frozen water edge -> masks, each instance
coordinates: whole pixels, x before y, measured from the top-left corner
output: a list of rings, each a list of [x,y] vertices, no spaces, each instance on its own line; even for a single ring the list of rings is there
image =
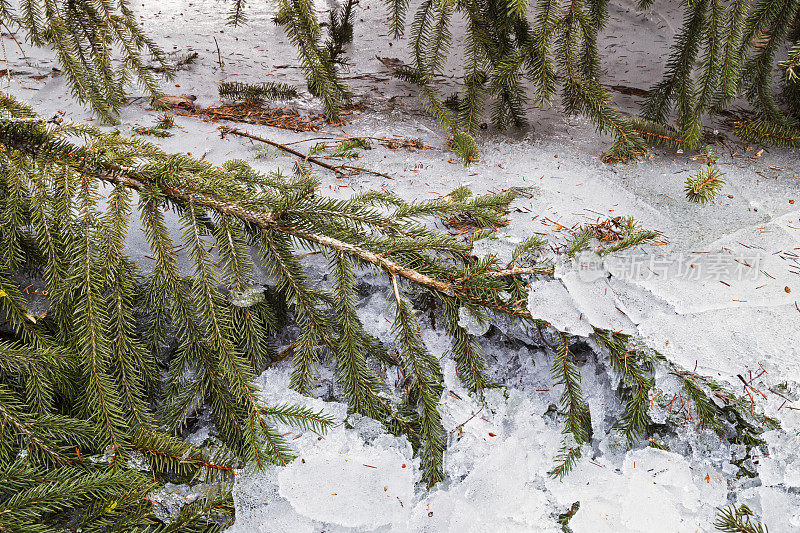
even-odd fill
[[[579,333],[588,333],[588,324],[605,324],[636,333],[679,365],[742,389],[738,376],[762,375],[752,383],[768,396],[759,406],[782,421],[783,430],[768,435],[769,453],[746,466],[759,477],[736,478],[739,468],[730,461],[741,451],[724,446],[710,434],[687,428],[667,441],[674,453],[645,449],[625,451],[610,428],[620,409],[607,368],[590,359],[580,368],[597,438],[575,470],[561,483],[546,478],[561,439],[561,424],[546,414],[559,395],[550,385],[548,355],[529,347],[487,343],[492,367],[509,388],[491,393],[484,408],[461,389],[449,360],[443,359],[447,384],[441,403],[445,427],[451,433],[446,459],[447,480],[429,493],[417,484],[418,465],[405,441],[386,435],[373,421],[352,419],[330,431],[321,441],[312,433],[288,436],[300,459],[288,469],[239,474],[235,494],[238,532],[285,531],[561,531],[554,519],[576,500],[582,504],[569,526],[575,531],[710,531],[715,507],[733,498],[762,515],[773,533],[800,529],[797,442],[800,422],[797,397],[787,401],[770,391],[785,382],[796,391],[800,378],[797,296],[800,289],[791,254],[798,254],[800,184],[796,154],[774,149],[758,157],[744,149],[720,160],[727,181],[719,201],[705,207],[683,201],[683,180],[701,164],[685,156],[668,153],[638,164],[609,167],[598,162],[605,143],[584,120],[531,109],[534,128],[521,136],[481,137],[482,161],[467,169],[451,163],[439,130],[422,114],[409,86],[392,80],[374,57],[407,57],[374,28],[384,28],[384,12],[378,0],[363,0],[359,7],[350,83],[375,109],[355,117],[349,125],[322,133],[329,136],[355,135],[417,137],[437,149],[417,152],[376,148],[365,153],[360,165],[379,167],[395,179],[358,176],[345,180],[321,174],[327,194],[339,197],[370,188],[386,188],[409,199],[445,194],[459,184],[469,184],[477,192],[523,185],[535,186],[534,197],[515,205],[510,226],[479,245],[482,253],[508,254],[521,237],[537,232],[563,243],[566,226],[626,215],[662,232],[669,244],[646,250],[644,266],[659,272],[662,259],[693,262],[698,251],[728,263],[733,259],[759,260],[756,275],[735,280],[633,274],[610,262],[601,269],[612,276],[585,280],[565,269],[553,285],[575,305],[546,300],[538,307],[545,318],[560,316]],[[177,52],[199,51],[197,66],[181,72],[168,93],[198,95],[198,105],[216,104],[217,81],[301,81],[294,52],[270,20],[272,10],[253,10],[249,26],[219,30],[221,3],[166,0],[140,13],[158,42]],[[653,32],[654,27],[675,27],[681,11],[669,8],[639,16],[623,2],[611,6],[610,32],[630,39],[604,40],[606,81],[645,88],[657,77],[669,33]],[[175,137],[156,141],[167,150],[189,152],[215,163],[241,157],[261,169],[290,166],[290,160],[277,156],[277,163],[254,160],[255,148],[246,142],[219,138],[216,125],[178,116]],[[61,78],[36,79],[15,75],[7,88],[48,116],[63,110],[67,120],[86,121],[90,115],[72,102]],[[259,377],[267,402],[292,401],[323,409],[344,422],[345,405],[301,397],[286,390],[288,370],[282,365]],[[361,316],[370,333],[387,338],[386,299],[376,292],[364,304]],[[45,51],[27,50],[34,67],[15,57],[16,46],[5,37],[9,63],[45,75],[55,63]],[[134,125],[152,125],[157,113],[138,100],[124,110],[121,132],[129,135]],[[257,127],[246,128],[282,143],[318,136]],[[425,337],[435,355],[446,352],[447,341],[432,330]],[[212,37],[218,39],[226,68],[219,71]],[[318,111],[315,101],[303,97],[291,105]],[[132,231],[131,253],[141,253],[143,245]]]

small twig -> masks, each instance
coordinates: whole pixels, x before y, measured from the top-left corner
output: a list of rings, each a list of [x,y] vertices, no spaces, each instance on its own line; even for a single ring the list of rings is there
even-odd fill
[[[224,70],[224,63],[221,57],[221,54],[219,46],[216,37],[214,37],[214,39],[218,56],[218,60],[220,68]]]
[[[286,145],[233,128],[222,126],[220,130],[223,136],[226,134],[232,134],[262,142],[276,148],[296,156],[306,161],[332,171],[337,174],[344,173],[343,170],[348,170],[356,172],[364,172],[390,179],[393,179],[386,174],[368,169],[345,164],[339,165],[334,165],[326,162],[320,159],[303,153],[293,149]]]
[[[15,34],[4,21],[0,21],[0,25],[2,25],[7,31],[12,40],[14,41],[18,48],[27,66],[31,66],[31,63]],[[10,79],[11,68],[6,68],[9,77]],[[3,46],[3,54],[6,58],[4,43]],[[7,66],[11,64],[7,62]]]
[[[291,344],[278,355],[275,360],[274,360],[265,368],[271,368],[275,366],[286,358],[297,346],[299,342],[297,341]]]
[[[480,409],[476,412],[469,418],[465,421],[457,426],[447,434],[450,435],[456,431],[461,431],[464,425],[465,425],[474,418],[483,410],[484,406],[483,404]]]

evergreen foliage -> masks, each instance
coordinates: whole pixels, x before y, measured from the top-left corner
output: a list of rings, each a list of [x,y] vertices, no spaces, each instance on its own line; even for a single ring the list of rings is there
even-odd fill
[[[174,117],[166,111],[157,121],[157,122],[154,126],[146,127],[139,126],[132,129],[137,135],[148,135],[161,138],[171,137],[173,134],[169,131],[174,125]]]
[[[118,110],[126,102],[125,87],[129,82],[137,82],[150,96],[157,97],[161,94],[156,77],[147,63],[148,59],[155,60],[158,69],[168,80],[174,73],[164,53],[139,25],[128,0],[113,2],[93,2],[85,0],[26,0],[15,7],[10,2],[0,1],[0,20],[5,26],[19,27],[32,45],[50,47],[56,54],[62,66],[62,72],[76,99],[82,103],[87,103],[106,121],[115,123]],[[115,52],[121,61],[114,66]]]
[[[780,147],[793,148],[800,145],[800,127],[796,127],[780,124],[765,118],[759,118],[751,120],[738,122],[735,127],[735,131],[742,139],[753,142],[762,142]]]
[[[716,529],[725,533],[768,533],[768,528],[759,521],[754,519],[754,512],[747,506],[743,504],[738,507],[734,505],[727,506],[718,510],[717,518],[714,523]]]
[[[352,25],[350,19],[353,3],[349,0],[342,13],[333,14],[329,28],[331,32],[327,43],[322,43],[322,32],[312,0],[279,0],[275,22],[283,27],[290,40],[298,50],[299,59],[306,78],[309,91],[322,100],[326,117],[331,121],[337,121],[342,107],[350,101],[351,95],[340,78],[337,67],[343,62],[340,56],[344,46],[352,39]],[[235,7],[240,13],[244,0],[236,0]]]
[[[643,117],[664,126],[675,112],[680,142],[693,149],[703,144],[703,120],[709,112],[723,110],[736,96],[745,96],[760,117],[749,124],[739,124],[734,131],[744,139],[791,146],[792,130],[797,121],[797,94],[785,89],[788,110],[780,110],[772,84],[777,55],[797,18],[799,3],[795,0],[761,0],[751,3],[745,0],[706,0],[688,3],[683,28],[677,34],[663,79],[652,87],[643,109]],[[797,54],[793,49],[787,59],[779,64],[787,71],[787,87],[791,80]]]
[[[301,330],[294,345],[291,386],[302,393],[314,392],[315,367],[330,359],[353,411],[381,420],[394,433],[407,435],[422,456],[425,481],[432,484],[441,480],[445,439],[438,408],[443,386],[439,363],[424,346],[403,279],[434,294],[448,306],[454,355],[466,386],[478,394],[492,384],[477,341],[457,322],[461,305],[478,314],[488,309],[513,315],[527,312],[522,304],[502,291],[516,272],[495,260],[474,263],[467,244],[426,227],[424,217],[466,217],[483,225],[502,226],[507,205],[523,192],[515,189],[495,195],[473,197],[465,187],[440,200],[408,203],[386,193],[364,194],[342,202],[313,194],[319,185],[311,173],[261,175],[237,160],[220,169],[185,156],[167,154],[139,139],[126,139],[83,126],[47,125],[14,98],[0,98],[4,118],[0,123],[0,177],[3,190],[1,308],[11,325],[6,335],[2,404],[10,430],[2,433],[8,462],[23,448],[32,468],[84,462],[79,457],[102,454],[113,469],[125,464],[135,451],[143,455],[156,475],[194,479],[200,471],[225,477],[235,464],[285,464],[293,455],[274,424],[289,424],[321,433],[331,421],[325,415],[292,405],[263,405],[252,378],[276,357],[270,339],[282,327],[284,308],[290,309]],[[365,331],[355,311],[355,270],[369,267],[389,275],[396,307],[396,358]],[[184,444],[178,438],[196,412],[207,407],[211,411],[224,456]],[[311,284],[295,250],[299,246],[323,253],[329,260],[334,285],[330,290]],[[144,273],[123,250],[133,213],[141,220],[154,265]],[[32,316],[15,274],[22,272],[43,284],[50,305],[42,316]],[[372,366],[375,360],[399,366],[408,378],[401,391],[389,391]],[[252,284],[253,260],[262,263],[276,283],[275,291]],[[175,244],[164,212],[174,211],[183,234]]]
[[[332,62],[337,63],[344,64],[345,62],[342,56],[345,46],[353,41],[353,27],[352,23],[353,9],[356,4],[356,0],[347,0],[341,7],[331,9],[330,14],[328,28],[328,39],[326,42],[326,47]]]
[[[458,132],[473,135],[482,119],[486,98],[493,97],[492,120],[497,127],[525,124],[526,87],[521,83],[527,80],[537,105],[550,104],[560,84],[564,111],[585,115],[593,121],[600,133],[609,132],[614,139],[603,159],[609,162],[626,161],[641,156],[648,145],[699,148],[704,142],[703,122],[709,114],[721,110],[736,97],[744,94],[772,128],[793,127],[798,117],[800,94],[794,79],[800,48],[792,48],[787,59],[779,64],[788,74],[784,92],[789,113],[778,108],[771,85],[778,51],[797,18],[797,0],[763,0],[752,5],[746,0],[703,0],[688,3],[683,27],[677,34],[663,79],[651,88],[639,119],[624,116],[611,106],[609,93],[599,82],[601,56],[597,52],[597,33],[602,30],[607,16],[606,2],[541,0],[533,6],[517,0],[466,0],[453,3],[423,2],[415,13],[410,33],[413,65],[395,72],[401,79],[418,84],[427,108],[453,137]],[[465,20],[463,92],[450,100],[456,107],[455,113],[442,106],[431,83],[440,72],[449,52],[451,17],[458,12]],[[399,37],[403,32],[408,4],[407,0],[389,0],[392,31]],[[793,134],[758,135],[752,128],[749,135],[766,142],[784,143]],[[675,115],[678,126],[677,130],[666,124]],[[640,2],[645,9],[653,2]]]
[[[479,341],[461,323],[462,312],[483,324],[494,314],[507,314],[537,329],[553,351],[552,378],[559,387],[564,442],[551,476],[566,476],[592,438],[591,418],[569,336],[531,315],[526,306],[526,276],[552,276],[552,266],[537,257],[547,242],[537,236],[522,241],[506,264],[494,256],[474,258],[471,243],[504,224],[508,206],[523,190],[474,197],[464,186],[437,200],[407,202],[389,193],[371,192],[336,201],[318,194],[319,181],[304,167],[292,176],[258,173],[240,160],[218,168],[186,156],[166,153],[140,139],[128,139],[83,126],[44,123],[28,106],[0,94],[0,311],[7,322],[0,330],[0,520],[2,530],[54,531],[66,527],[128,531],[191,531],[222,529],[231,519],[229,482],[234,466],[284,464],[293,456],[277,425],[323,433],[331,418],[296,405],[264,405],[253,378],[278,359],[273,340],[291,318],[300,330],[292,345],[292,389],[314,395],[317,367],[330,364],[351,411],[381,421],[389,432],[407,437],[422,460],[422,479],[429,487],[442,480],[446,435],[438,408],[444,388],[440,363],[423,343],[416,303],[422,294],[441,309],[459,379],[477,397],[495,386]],[[487,104],[496,127],[523,126],[529,88],[537,105],[550,104],[559,90],[564,111],[585,115],[614,139],[604,159],[623,162],[643,154],[648,145],[697,148],[704,142],[703,121],[741,95],[747,96],[759,116],[735,126],[741,138],[792,147],[798,144],[800,46],[779,64],[785,71],[782,99],[776,97],[771,77],[781,45],[792,35],[800,0],[698,0],[687,5],[684,26],[676,37],[664,78],[651,89],[640,119],[615,111],[601,82],[597,36],[608,14],[603,0],[539,0],[534,6],[519,0],[422,1],[408,30],[414,60],[395,74],[419,86],[425,106],[447,132],[449,143],[467,164],[479,156],[475,139]],[[112,122],[125,99],[123,85],[135,79],[154,97],[159,87],[143,56],[152,55],[162,73],[172,74],[162,51],[138,29],[127,1],[111,5],[74,1],[30,0],[18,11],[0,0],[0,18],[24,29],[31,43],[55,48],[75,96]],[[632,445],[650,432],[649,399],[656,364],[675,374],[700,424],[723,436],[734,426],[739,444],[758,445],[760,431],[776,422],[756,415],[730,391],[702,376],[678,368],[624,334],[596,329],[592,338],[620,379],[619,392],[623,407],[616,427]],[[346,44],[352,40],[354,0],[332,13],[325,42],[311,0],[281,0],[276,18],[298,50],[310,92],[322,99],[328,119],[336,120],[351,96],[339,76]],[[387,347],[367,333],[356,312],[357,273],[365,269],[384,275],[394,309],[393,344]],[[598,225],[579,227],[565,254],[570,257],[592,247],[599,256],[642,245],[659,235],[621,218],[609,240]],[[161,524],[146,494],[170,480],[213,483],[209,497],[183,508],[173,524]],[[466,20],[463,91],[445,103],[435,87],[451,49],[453,16]],[[276,82],[257,85],[222,83],[220,96],[254,103],[295,97],[296,89]],[[200,411],[210,411],[221,446],[191,446],[181,439]],[[719,171],[711,165],[686,182],[690,201],[709,202],[723,183]],[[124,252],[132,217],[141,221],[153,265],[146,271]],[[716,526],[724,531],[762,531],[745,508],[722,510]],[[331,286],[313,284],[298,251],[317,251],[326,261]],[[431,217],[484,228],[465,241],[430,229]],[[361,138],[320,146],[311,151],[345,159],[370,146]],[[392,31],[404,33],[408,1],[390,0]],[[35,311],[22,287],[32,281],[46,294],[46,309]],[[405,378],[397,388],[384,383],[376,367],[396,365]],[[266,288],[254,282],[255,262],[265,267],[275,286]],[[168,117],[139,134],[169,135]],[[236,0],[230,21],[244,23],[244,0]],[[176,242],[166,211],[173,213],[181,232]],[[122,55],[121,67],[112,69],[112,49]]]
[[[559,89],[564,112],[588,116],[600,133],[609,133],[614,139],[603,158],[609,162],[627,161],[641,156],[649,145],[698,149],[705,143],[704,122],[741,95],[747,98],[759,117],[735,128],[744,139],[791,147],[797,144],[800,115],[800,85],[797,81],[800,47],[796,44],[782,57],[787,39],[796,43],[800,0],[700,0],[686,4],[683,28],[676,34],[663,79],[651,87],[640,118],[628,117],[613,108],[608,90],[600,83],[601,59],[596,41],[607,20],[607,3],[603,0],[539,0],[533,4],[518,0],[470,0],[434,2],[423,1],[413,14],[408,33],[412,55],[412,66],[396,68],[397,77],[417,85],[426,108],[447,133],[449,144],[467,164],[479,157],[474,135],[482,123],[487,101],[491,100],[490,118],[498,128],[524,125],[529,93],[537,106],[550,105]],[[7,2],[0,3],[0,17],[6,24],[19,26],[34,45],[53,47],[61,61],[66,78],[77,98],[91,105],[105,120],[114,121],[119,107],[125,100],[124,85],[135,80],[152,96],[160,95],[154,72],[173,75],[164,54],[136,23],[129,3],[95,5],[84,1],[30,0],[16,10]],[[346,45],[352,41],[355,0],[350,0],[331,12],[325,39],[312,0],[280,0],[276,19],[296,48],[311,93],[321,99],[328,119],[334,122],[352,97],[340,76]],[[443,101],[435,85],[451,52],[453,17],[465,19],[463,89],[451,99],[452,109]],[[255,101],[287,98],[294,94],[288,87],[266,83],[259,89],[235,84],[221,88],[223,95]],[[391,31],[397,38],[405,33],[409,5],[407,0],[387,0]],[[245,23],[245,0],[234,0],[229,20],[233,24]],[[776,66],[786,73],[779,92],[772,86]],[[121,55],[120,67],[111,67],[115,51]],[[145,63],[146,56],[151,56],[158,65],[152,69]],[[649,8],[652,2],[643,0],[640,7]],[[674,116],[677,129],[669,124]]]
[[[745,0],[709,0],[688,3],[683,28],[678,32],[663,79],[651,88],[640,118],[625,117],[611,107],[608,91],[599,83],[600,59],[597,49],[597,33],[602,30],[607,15],[605,2],[541,0],[531,7],[517,0],[467,0],[454,3],[423,2],[415,14],[410,34],[414,62],[412,68],[398,69],[399,78],[419,84],[422,96],[432,114],[451,133],[473,134],[481,120],[485,98],[493,96],[492,120],[497,127],[524,125],[525,79],[530,83],[536,105],[550,104],[560,83],[564,111],[585,115],[593,121],[600,133],[609,132],[615,138],[604,157],[607,162],[627,161],[641,156],[649,145],[698,149],[704,142],[703,123],[710,113],[721,110],[738,95],[746,95],[761,116],[760,123],[735,130],[746,139],[791,146],[796,145],[796,123],[800,115],[800,87],[795,81],[800,48],[794,47],[780,65],[788,74],[783,91],[789,111],[779,109],[771,84],[776,55],[797,17],[797,0],[763,0],[752,5]],[[451,39],[449,31],[450,19],[457,12],[468,21],[464,45],[464,90],[454,100],[458,112],[449,114],[430,85],[443,66]],[[403,0],[389,0],[393,32],[400,36],[409,3]],[[667,125],[674,114],[679,129]],[[641,2],[643,8],[652,2]]]
[[[324,154],[332,158],[349,159],[355,159],[359,157],[359,150],[366,149],[371,149],[371,145],[368,139],[357,137],[353,137],[333,144],[327,143],[318,143],[309,151],[309,155],[313,155]]]
[[[551,477],[562,478],[573,468],[575,463],[582,455],[581,446],[591,440],[592,430],[590,413],[588,403],[584,400],[580,384],[580,371],[572,360],[567,335],[562,333],[559,337],[559,344],[555,354],[552,369],[553,383],[563,387],[560,399],[560,404],[566,418],[566,424],[563,431],[565,437],[554,468],[550,473]]]
[[[594,339],[607,350],[612,368],[617,372],[621,379],[620,384],[620,397],[626,403],[618,425],[629,443],[633,444],[639,438],[646,434],[650,421],[648,414],[650,399],[649,395],[654,386],[653,371],[653,361],[646,356],[647,352],[632,346],[630,335],[607,331],[595,328],[594,333]]]

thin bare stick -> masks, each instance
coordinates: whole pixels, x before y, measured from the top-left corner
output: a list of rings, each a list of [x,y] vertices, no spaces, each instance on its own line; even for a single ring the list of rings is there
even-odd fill
[[[320,159],[303,153],[293,149],[286,145],[234,128],[223,126],[219,128],[223,137],[227,134],[232,134],[261,142],[296,156],[306,161],[332,171],[337,174],[344,174],[344,170],[367,173],[383,177],[389,179],[394,179],[386,174],[365,168],[345,164],[335,165],[326,162]]]
[[[220,68],[224,70],[224,63],[221,57],[220,49],[216,37],[214,37],[214,39],[218,56],[218,60]]]
[[[455,428],[448,433],[448,435],[450,435],[456,431],[462,431],[464,426],[470,421],[476,417],[483,409],[485,405],[486,404],[482,404],[480,409],[471,416],[464,422],[455,427]]]
[[[285,359],[297,346],[300,343],[294,342],[282,351],[266,368],[270,368],[275,366]]]

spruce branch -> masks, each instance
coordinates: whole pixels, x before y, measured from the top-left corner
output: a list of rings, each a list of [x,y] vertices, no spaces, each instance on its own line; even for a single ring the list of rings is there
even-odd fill
[[[344,171],[359,172],[369,173],[375,175],[391,179],[391,177],[383,173],[365,168],[344,164],[335,165],[326,162],[309,154],[304,154],[280,143],[233,128],[227,127],[219,127],[223,137],[227,134],[231,134],[250,139],[267,144],[300,158],[304,162],[309,162],[332,171],[337,174],[344,173]]]
[[[618,425],[630,444],[634,443],[637,438],[645,434],[650,423],[648,412],[650,403],[649,396],[650,391],[654,386],[654,381],[651,375],[652,369],[650,362],[639,354],[637,348],[631,346],[630,336],[605,330],[594,328],[594,338],[607,350],[612,368],[618,373],[621,378],[622,396],[626,403]]]
[[[292,353],[290,386],[304,394],[317,393],[317,366],[330,365],[351,411],[378,419],[391,433],[405,435],[422,460],[424,482],[431,485],[443,480],[446,437],[438,407],[444,388],[440,363],[426,346],[407,292],[418,291],[441,304],[459,378],[476,396],[494,385],[478,339],[461,323],[464,316],[484,323],[497,313],[547,327],[528,311],[524,277],[552,275],[552,266],[537,257],[546,244],[539,238],[525,239],[506,262],[494,256],[474,258],[470,241],[431,228],[432,218],[491,228],[503,227],[510,204],[526,192],[519,189],[475,197],[464,186],[433,200],[408,202],[390,193],[370,192],[342,200],[323,197],[313,174],[260,174],[239,160],[217,167],[187,156],[166,153],[140,139],[127,139],[88,128],[40,122],[9,99],[0,122],[0,169],[0,188],[16,188],[19,205],[0,205],[0,214],[18,226],[4,237],[18,247],[0,273],[0,309],[9,322],[0,354],[0,457],[13,462],[21,448],[28,451],[17,485],[0,502],[24,510],[24,524],[42,519],[32,506],[37,483],[54,505],[82,509],[85,527],[107,527],[109,506],[123,510],[130,531],[159,525],[139,491],[173,479],[227,481],[233,468],[288,463],[294,454],[277,427],[284,424],[322,433],[333,422],[329,417],[299,405],[265,405],[253,380],[258,371]],[[597,330],[595,339],[608,350],[612,367],[621,375],[626,406],[619,423],[631,439],[648,428],[646,396],[652,385],[649,365],[657,360],[678,375],[704,423],[720,431],[727,428],[721,415],[736,417],[739,443],[757,445],[759,429],[733,394],[713,382],[635,350],[626,336]],[[591,420],[567,334],[557,333],[560,343],[554,350],[553,381],[563,388],[560,403],[565,418],[564,443],[552,475],[560,478],[570,470],[591,438]],[[385,347],[367,333],[356,311],[359,273],[375,272],[389,284],[394,305],[393,343]],[[608,253],[646,242],[657,234],[641,230],[632,220],[618,218],[585,230],[604,243],[599,252]],[[50,309],[34,317],[14,275],[15,265],[31,271],[52,295]],[[212,448],[191,446],[180,439],[199,413],[209,413],[220,442]],[[135,214],[140,220],[150,255],[139,264],[126,255],[127,230]],[[22,478],[25,472],[60,471],[76,467],[75,485],[48,485]],[[274,355],[269,349],[290,310],[296,333],[284,355]],[[122,473],[85,498],[61,500],[62,487],[87,487],[108,472]],[[194,510],[224,519],[227,499],[221,495],[216,504],[186,508],[187,528],[195,528]],[[396,391],[386,385],[372,363],[396,366],[404,378]],[[316,282],[305,266],[309,253],[327,260],[327,282]],[[267,288],[253,280],[256,262],[272,282]],[[165,213],[171,209],[182,232],[176,235]],[[25,494],[26,501],[12,502],[13,494]],[[130,465],[145,462],[146,474]]]
[[[560,399],[561,407],[566,417],[566,424],[563,431],[565,438],[554,467],[550,473],[551,477],[561,479],[572,470],[575,463],[581,456],[581,445],[590,441],[592,432],[590,414],[588,405],[584,399],[580,384],[580,371],[571,359],[571,354],[567,335],[562,333],[560,337],[560,344],[556,349],[551,371],[554,385],[562,385],[563,389]]]
[[[104,120],[113,123],[121,106],[125,103],[124,84],[135,80],[151,97],[158,98],[161,94],[157,81],[147,63],[147,58],[154,60],[166,79],[171,79],[174,73],[163,50],[142,30],[128,0],[121,0],[116,3],[95,3],[84,0],[75,0],[64,4],[59,0],[29,0],[15,8],[5,2],[0,7],[0,21],[11,24],[19,28],[33,45],[53,48],[62,66],[62,71],[73,95],[79,102],[87,104]],[[115,51],[119,53],[120,65],[114,67],[112,60]]]
[[[713,526],[719,531],[726,533],[768,533],[768,528],[759,521],[753,518],[755,513],[743,504],[739,506],[733,505],[723,507],[718,509],[717,516]]]
[[[438,408],[443,388],[441,370],[438,362],[427,349],[421,337],[419,326],[408,301],[401,295],[396,276],[392,276],[392,281],[395,309],[395,318],[393,330],[397,343],[399,355],[406,373],[411,379],[410,386],[413,392],[407,401],[417,415],[422,449],[421,454],[422,459],[423,481],[430,487],[443,479],[443,457],[445,446],[445,434]]]
[[[233,100],[242,100],[248,103],[255,104],[259,104],[266,100],[287,100],[298,97],[298,93],[296,88],[284,83],[272,82],[264,82],[257,84],[250,84],[239,82],[223,82],[219,84],[218,92],[220,97],[224,99]]]
[[[736,134],[746,141],[753,142],[760,142],[781,147],[792,148],[797,147],[800,143],[800,128],[790,126],[774,122],[768,118],[759,118],[748,121],[736,122],[735,129]]]

